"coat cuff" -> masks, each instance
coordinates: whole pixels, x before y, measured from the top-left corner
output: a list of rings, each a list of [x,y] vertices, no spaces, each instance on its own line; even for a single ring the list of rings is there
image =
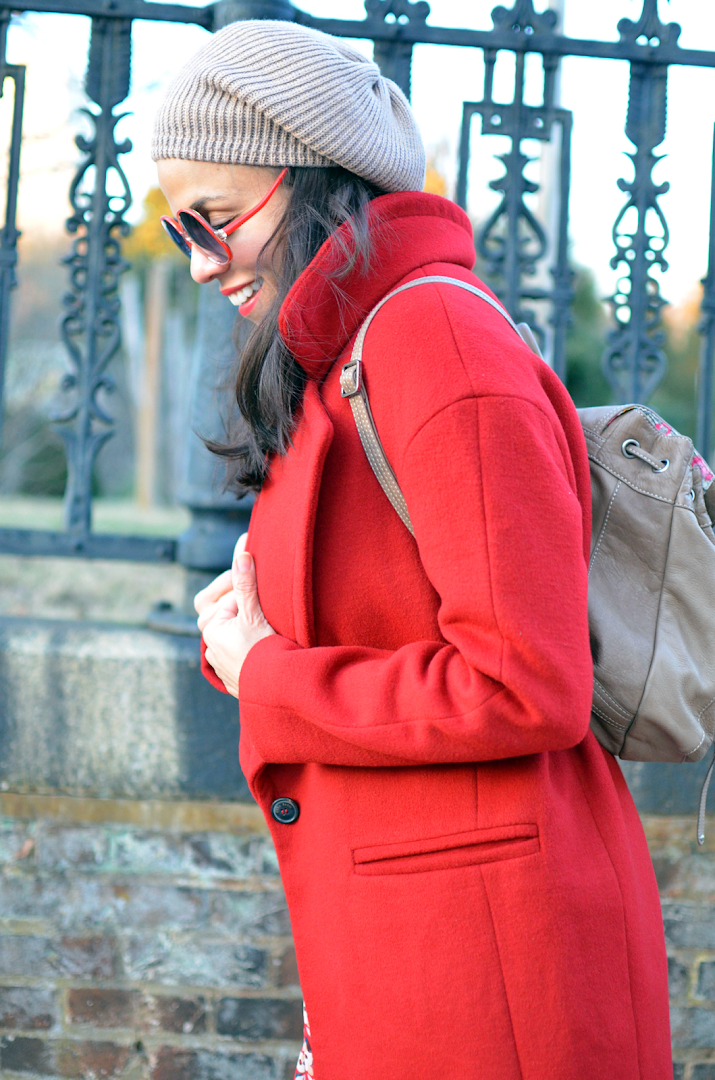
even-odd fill
[[[280,665],[283,654],[298,651],[303,651],[302,647],[290,639],[278,634],[272,634],[260,640],[251,648],[244,661],[239,678],[239,703],[242,698],[251,702],[271,705],[276,703],[266,700],[266,685],[275,685],[274,674],[274,665]]]
[[[258,641],[251,649],[242,667],[239,679],[239,696],[242,747],[249,744],[262,762],[281,764],[319,762],[323,764],[374,767],[390,767],[420,763],[369,747],[356,746],[313,721],[315,701],[310,692],[312,680],[321,683],[321,669],[301,671],[301,660],[309,663],[331,650],[305,648],[282,635],[272,635]]]

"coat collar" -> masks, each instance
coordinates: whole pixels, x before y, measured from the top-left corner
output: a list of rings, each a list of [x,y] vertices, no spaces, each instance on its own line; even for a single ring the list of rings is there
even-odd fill
[[[370,267],[367,275],[358,269],[340,282],[338,291],[327,276],[339,266],[343,256],[336,238],[344,227],[326,241],[291,289],[282,306],[279,319],[280,332],[288,348],[309,376],[320,379],[326,374],[372,308],[387,292],[420,267],[436,263],[452,263],[471,270],[475,260],[472,228],[466,214],[455,204],[439,196],[414,192],[402,192],[378,197],[369,206],[369,216],[372,250]]]

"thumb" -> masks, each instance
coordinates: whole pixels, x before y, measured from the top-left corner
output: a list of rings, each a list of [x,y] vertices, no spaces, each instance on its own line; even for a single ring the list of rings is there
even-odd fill
[[[263,615],[258,596],[255,566],[253,558],[248,552],[236,550],[232,566],[232,574],[233,590],[239,610],[248,620],[257,619],[262,619]]]

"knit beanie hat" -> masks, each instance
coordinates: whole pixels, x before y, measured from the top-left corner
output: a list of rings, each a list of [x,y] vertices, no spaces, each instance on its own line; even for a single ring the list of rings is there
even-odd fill
[[[233,23],[214,34],[183,68],[170,87],[156,119],[152,143],[153,160],[170,158],[265,166],[342,166],[386,191],[422,190],[425,174],[425,151],[410,105],[396,84],[381,75],[378,67],[343,40],[294,23],[274,20],[247,20]]]

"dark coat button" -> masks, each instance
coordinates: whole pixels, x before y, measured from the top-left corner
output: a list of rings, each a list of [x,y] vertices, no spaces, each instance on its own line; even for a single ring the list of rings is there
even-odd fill
[[[278,822],[284,824],[291,824],[298,820],[300,809],[298,803],[294,800],[290,798],[279,798],[274,801],[271,807],[271,816]]]

